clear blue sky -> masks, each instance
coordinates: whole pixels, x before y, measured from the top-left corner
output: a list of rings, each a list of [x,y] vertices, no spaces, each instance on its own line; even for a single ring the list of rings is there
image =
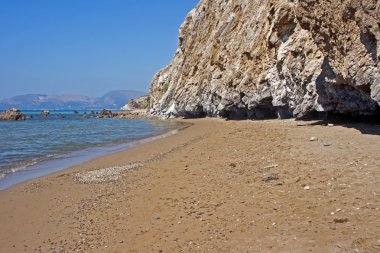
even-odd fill
[[[0,98],[10,97],[16,95],[32,93],[52,94],[67,93],[75,93],[92,96],[99,96],[108,91],[118,89],[130,89],[147,91],[152,77],[158,70],[168,64],[176,49],[178,42],[178,29],[189,11],[197,4],[198,0],[13,0],[0,0]]]

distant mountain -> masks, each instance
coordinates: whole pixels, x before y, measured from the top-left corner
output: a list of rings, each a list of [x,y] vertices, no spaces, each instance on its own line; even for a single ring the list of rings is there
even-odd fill
[[[14,108],[28,110],[51,109],[49,110],[58,109],[65,110],[70,109],[74,110],[97,109],[118,109],[126,104],[131,99],[139,97],[147,93],[137,91],[127,90],[118,90],[116,91],[111,91],[99,98],[95,98],[74,94],[49,95],[41,94],[33,94],[21,95],[6,99],[0,100],[0,109],[2,110],[10,108]]]
[[[131,99],[137,98],[147,94],[147,93],[142,92],[138,91],[124,90],[119,90],[115,91],[111,91],[107,93],[103,96],[97,99],[97,104],[102,105],[103,105],[104,108],[119,109],[127,103]]]

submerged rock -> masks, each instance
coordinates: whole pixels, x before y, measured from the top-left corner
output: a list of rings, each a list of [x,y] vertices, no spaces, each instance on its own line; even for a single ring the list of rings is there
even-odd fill
[[[84,112],[83,114],[83,118],[86,119],[90,118],[90,116],[86,113],[88,112]]]
[[[379,113],[380,93],[380,72],[378,63],[380,55],[380,2],[375,0],[330,1],[326,0],[295,1],[287,0],[266,1],[262,0],[256,1],[239,0],[229,1],[217,0],[213,1],[203,0],[189,13],[180,29],[179,46],[171,63],[154,76],[150,90],[150,114],[164,117],[177,116],[196,117],[209,116],[235,118],[257,118],[276,117],[283,118],[294,117],[301,118],[317,112],[333,112],[354,115],[373,115]]]
[[[6,110],[1,113],[0,114],[0,120],[10,120],[14,121],[25,120],[26,118],[26,117],[20,110],[13,108],[11,109]]]

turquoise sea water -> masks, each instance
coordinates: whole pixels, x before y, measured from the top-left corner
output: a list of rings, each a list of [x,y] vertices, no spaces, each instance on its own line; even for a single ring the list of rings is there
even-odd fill
[[[178,125],[170,122],[162,121],[154,121],[143,119],[99,119],[95,118],[83,119],[84,110],[76,114],[72,111],[51,111],[49,117],[44,117],[40,115],[40,111],[23,111],[28,115],[33,115],[33,118],[25,121],[0,121],[0,190],[19,182],[32,178],[43,175],[71,166],[98,156],[118,151],[126,148],[138,140],[144,139],[162,134],[171,130],[178,128]],[[90,117],[92,112],[87,112]]]

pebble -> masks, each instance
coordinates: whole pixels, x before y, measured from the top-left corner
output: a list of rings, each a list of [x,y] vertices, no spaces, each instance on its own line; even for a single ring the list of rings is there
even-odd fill
[[[348,222],[348,218],[337,218],[332,221],[335,223],[347,223]]]
[[[277,180],[279,179],[279,175],[276,173],[270,173],[272,174],[265,175],[262,179],[262,181],[267,182]]]
[[[329,124],[326,126],[330,127],[334,127],[334,124]]]
[[[318,138],[313,136],[308,140],[312,142],[314,141],[318,141]]]
[[[119,179],[120,178],[122,173],[128,170],[136,168],[141,167],[144,165],[140,163],[133,163],[124,166],[114,167],[105,168],[96,170],[88,171],[80,173],[75,174],[75,176],[78,180],[80,182],[85,184],[96,183],[111,181],[115,181]]]
[[[305,187],[304,185],[304,190],[309,190],[310,188],[310,186],[306,185]]]

